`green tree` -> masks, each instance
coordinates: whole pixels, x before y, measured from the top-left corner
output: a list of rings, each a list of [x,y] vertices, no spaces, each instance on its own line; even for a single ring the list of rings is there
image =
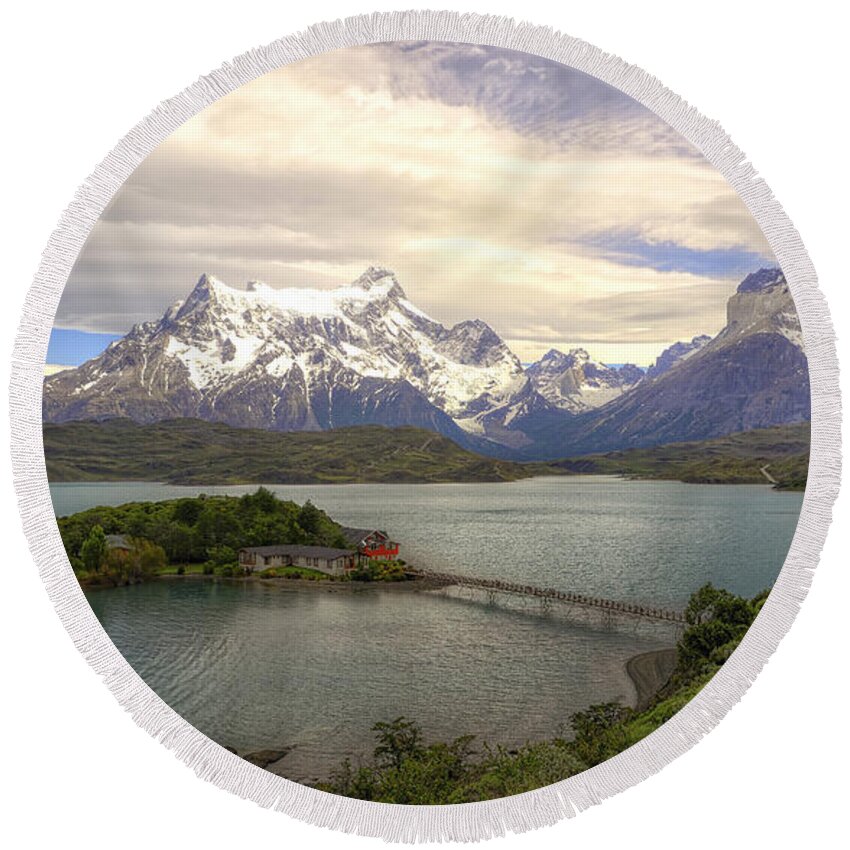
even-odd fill
[[[207,552],[208,562],[216,567],[233,566],[237,561],[237,554],[231,547],[223,545],[215,545],[208,548]]]
[[[251,494],[246,494],[241,497],[241,501],[242,507],[250,513],[274,514],[280,506],[280,502],[274,494],[265,487],[259,487],[257,491]]]
[[[101,525],[95,525],[90,531],[88,536],[83,543],[80,552],[80,557],[86,570],[90,572],[98,573],[106,556],[107,550],[106,536]]]
[[[571,716],[571,724],[575,732],[574,748],[578,757],[590,766],[600,763],[622,749],[625,742],[623,735],[623,723],[633,712],[616,701],[594,705]]]
[[[194,498],[188,498],[177,501],[174,507],[173,514],[174,520],[188,526],[192,526],[196,524],[204,506],[204,501]]]
[[[135,572],[135,577],[143,577],[151,575],[166,566],[168,562],[164,548],[148,540],[138,539],[133,541],[133,547],[131,551],[132,566]]]
[[[752,622],[753,616],[752,607],[748,601],[723,589],[719,589],[708,583],[691,596],[685,612],[686,621],[690,625],[699,625],[715,620],[731,625],[743,625],[747,626]]]
[[[471,766],[469,759],[472,753],[471,743],[474,736],[465,736],[448,743],[437,743],[425,748],[418,749],[415,754],[406,756],[398,767],[385,768],[380,777],[377,800],[412,805],[435,805],[449,803],[461,784],[466,780]]]
[[[176,521],[166,521],[157,526],[155,533],[155,541],[163,547],[170,561],[188,561],[197,560],[197,552],[198,546],[193,528]]]
[[[728,655],[750,626],[765,597],[760,595],[752,602],[707,583],[691,596],[684,615],[688,626],[678,644],[677,649],[678,658],[677,675],[687,680],[712,667],[717,659]]]
[[[108,550],[103,561],[103,571],[112,583],[119,585],[137,583],[153,575],[167,564],[166,553],[162,547],[148,540],[140,538],[133,538],[129,550],[119,549]]]
[[[378,744],[374,751],[374,757],[381,766],[400,768],[405,759],[418,757],[423,752],[421,729],[416,723],[401,716],[390,722],[378,722],[371,729],[377,734]]]
[[[303,531],[310,535],[317,535],[321,532],[324,516],[323,512],[319,509],[308,499],[301,508],[298,514],[297,522]]]

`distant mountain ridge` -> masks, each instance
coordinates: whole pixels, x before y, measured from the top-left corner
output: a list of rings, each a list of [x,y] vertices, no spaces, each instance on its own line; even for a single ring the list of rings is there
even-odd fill
[[[780,270],[761,270],[745,278],[727,304],[727,324],[719,334],[686,357],[680,357],[658,376],[640,382],[629,392],[598,409],[560,423],[548,423],[536,432],[533,447],[524,454],[536,458],[655,446],[675,442],[704,440],[740,432],[809,421],[811,416],[808,364],[803,348],[801,327],[788,285]]]
[[[476,318],[447,328],[411,304],[392,271],[372,266],[352,284],[332,290],[273,289],[255,281],[238,290],[204,274],[186,299],[170,307],[159,320],[142,323],[84,365],[45,378],[42,415],[47,423],[124,417],[143,424],[188,417],[240,427],[287,431],[319,431],[363,425],[410,426],[437,432],[466,448],[504,458],[548,458],[677,440],[698,439],[808,419],[808,375],[799,322],[784,276],[778,269],[764,269],[747,276],[729,302],[726,327],[713,339],[704,336],[669,347],[646,373],[630,363],[617,368],[594,361],[584,349],[552,350],[526,369],[492,328]]]
[[[683,341],[677,342],[663,351],[651,366],[647,369],[646,377],[650,379],[656,378],[668,371],[676,364],[696,353],[708,344],[712,338],[708,335],[700,335],[692,338],[691,342]]]
[[[805,488],[809,463],[810,423],[800,423],[736,433],[703,441],[675,442],[653,447],[586,455],[552,462],[546,465],[574,474],[611,474],[633,478],[683,481],[689,483],[771,483],[775,489],[800,490]]]
[[[625,364],[619,368],[611,367],[593,360],[584,348],[575,348],[565,354],[553,348],[538,361],[530,365],[526,371],[535,390],[554,406],[575,413],[599,407],[621,395],[645,377],[644,373],[635,364]]]

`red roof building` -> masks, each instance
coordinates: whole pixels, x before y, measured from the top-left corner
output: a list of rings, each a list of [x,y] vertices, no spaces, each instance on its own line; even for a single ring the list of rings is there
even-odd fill
[[[391,540],[386,532],[379,530],[348,528],[342,528],[343,533],[350,544],[355,547],[360,555],[369,559],[386,560],[390,561],[399,559],[399,544]]]

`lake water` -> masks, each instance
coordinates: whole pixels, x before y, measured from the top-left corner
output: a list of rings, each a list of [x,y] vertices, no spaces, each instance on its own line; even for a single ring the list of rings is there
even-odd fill
[[[88,593],[89,602],[117,647],[154,690],[183,716],[211,738],[242,751],[295,746],[275,770],[304,782],[325,776],[345,757],[370,753],[372,723],[402,715],[417,719],[432,740],[470,733],[495,743],[513,744],[553,736],[572,713],[594,702],[635,697],[623,665],[632,654],[672,644],[670,633],[579,624],[534,608],[514,610],[417,591],[368,587],[359,592],[335,588],[295,591],[279,584],[176,580]],[[507,579],[656,606],[682,608],[690,594],[707,581],[750,596],[774,582],[793,536],[803,494],[779,493],[762,486],[717,486],[629,481],[606,477],[534,478],[509,484],[270,486],[279,496],[301,502],[309,498],[343,524],[384,528],[401,543],[403,557],[414,565]],[[207,493],[244,493],[256,487],[182,487],[137,482],[122,484],[60,484],[51,486],[55,509],[60,516],[93,506]]]
[[[648,605],[681,607],[695,589],[708,581],[739,594],[751,596],[773,583],[788,551],[802,503],[802,493],[782,493],[761,485],[696,485],[665,481],[629,481],[614,477],[580,476],[530,479],[517,482],[490,484],[268,486],[281,497],[302,503],[308,498],[344,525],[386,529],[401,545],[401,556],[414,565],[485,577],[495,577]],[[188,487],[134,482],[99,484],[59,484],[50,486],[55,510],[60,516],[94,506],[207,494],[240,494],[256,490],[256,486]]]

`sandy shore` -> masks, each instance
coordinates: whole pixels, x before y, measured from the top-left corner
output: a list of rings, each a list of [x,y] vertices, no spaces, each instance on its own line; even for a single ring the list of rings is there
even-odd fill
[[[677,657],[676,648],[669,648],[640,654],[629,659],[626,665],[626,669],[635,687],[637,694],[635,708],[639,711],[644,710],[658,691],[666,684],[675,669]]]

